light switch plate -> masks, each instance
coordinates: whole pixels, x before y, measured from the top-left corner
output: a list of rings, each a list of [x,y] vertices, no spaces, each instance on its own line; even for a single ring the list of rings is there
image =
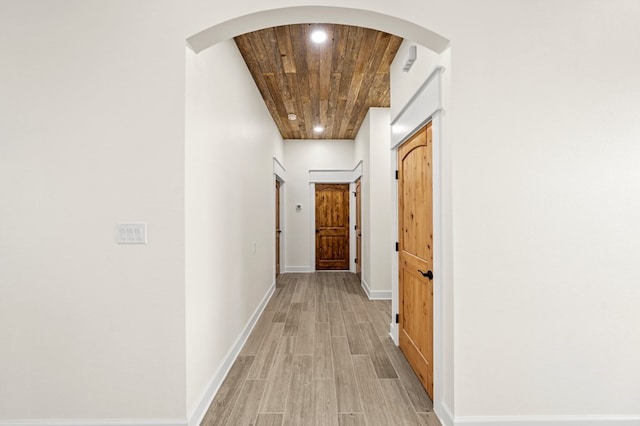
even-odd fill
[[[147,234],[146,223],[118,223],[117,240],[117,244],[147,244]]]

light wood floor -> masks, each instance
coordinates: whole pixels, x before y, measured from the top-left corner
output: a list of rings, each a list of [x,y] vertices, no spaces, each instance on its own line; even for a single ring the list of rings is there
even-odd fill
[[[432,411],[432,403],[402,354],[389,337],[391,314],[390,301],[368,301],[355,274],[327,272],[310,274],[284,274],[278,279],[275,292],[202,421],[203,426],[224,425],[293,425],[298,426],[323,425],[422,425],[435,426],[440,424]]]

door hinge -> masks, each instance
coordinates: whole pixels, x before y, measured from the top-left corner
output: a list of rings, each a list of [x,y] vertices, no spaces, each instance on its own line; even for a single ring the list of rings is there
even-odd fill
[[[358,259],[356,257],[354,260],[354,263],[358,264],[356,263],[358,263]]]
[[[397,241],[395,244],[395,251],[398,252],[399,250],[399,244]]]
[[[395,170],[395,179],[398,180],[399,178],[399,171],[397,170]]]
[[[357,230],[357,225],[354,225],[354,230]]]
[[[399,322],[399,314],[397,313],[395,317],[395,321],[397,325]]]

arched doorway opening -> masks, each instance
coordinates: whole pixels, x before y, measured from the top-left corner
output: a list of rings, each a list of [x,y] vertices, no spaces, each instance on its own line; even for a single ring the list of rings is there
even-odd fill
[[[397,35],[425,47],[439,55],[449,48],[449,41],[444,37],[426,28],[396,17],[366,10],[347,8],[316,6],[302,6],[262,11],[242,16],[226,21],[203,30],[186,39],[189,46],[196,54],[235,36],[267,27],[315,22],[320,22],[360,26],[375,29]],[[436,274],[434,283],[434,409],[439,417],[450,417],[450,412],[453,408],[453,329],[449,319],[453,317],[453,302],[451,296],[445,300],[443,288],[452,288],[451,273]],[[442,198],[434,197],[434,240],[444,244],[434,247],[435,264],[451,265],[451,233],[447,229],[450,225],[451,208]],[[435,194],[449,194],[451,190],[450,180],[434,176]],[[439,135],[434,141],[435,151],[442,151],[438,147],[443,144],[442,132],[442,120],[434,120],[434,134]],[[392,279],[392,288],[394,312],[398,312],[398,282],[396,265]],[[450,167],[448,155],[433,159],[437,170],[445,170]],[[397,332],[391,325],[391,334],[397,344],[398,339]],[[428,79],[430,75],[424,75],[424,80]],[[431,117],[425,116],[425,121]]]

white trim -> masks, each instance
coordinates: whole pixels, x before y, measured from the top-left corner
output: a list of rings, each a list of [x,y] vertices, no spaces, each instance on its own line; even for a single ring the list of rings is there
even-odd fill
[[[285,273],[310,273],[314,272],[310,266],[287,266],[284,270]]]
[[[442,102],[440,76],[444,69],[443,67],[436,67],[416,93],[393,121],[396,125],[395,133],[392,125],[391,149],[395,150],[392,156],[396,161],[393,170],[397,169],[397,148],[430,121],[432,122],[432,130],[433,168],[432,172],[433,200],[434,276],[433,285],[434,293],[433,322],[434,407],[436,413],[442,413],[446,410],[443,406],[444,396],[442,391],[444,370],[443,361],[444,339],[443,334],[444,314],[443,285],[444,281],[443,260],[444,251],[443,244],[443,229],[442,224],[443,214],[442,137],[441,122]],[[392,248],[392,315],[399,313],[398,253]],[[392,211],[395,228],[392,235],[398,241],[398,181],[392,184],[393,202]],[[398,343],[398,327],[391,326],[390,334],[397,346]]]
[[[434,406],[434,412],[440,421],[442,425],[447,426],[454,426],[454,418],[452,413],[448,406],[443,403]]]
[[[315,22],[326,22],[372,28],[400,36],[430,49],[441,54],[449,45],[449,40],[442,36],[424,27],[397,17],[368,10],[343,7],[325,6],[294,6],[283,8],[264,10],[237,17],[217,24],[207,28],[191,36],[186,40],[189,47],[197,53],[222,41],[263,28],[300,23],[308,23],[311,16]]]
[[[309,183],[348,183],[352,182],[353,178],[353,170],[309,170]]]
[[[269,288],[261,301],[251,316],[248,322],[241,333],[236,340],[227,354],[222,363],[207,385],[202,395],[189,416],[188,426],[198,426],[202,420],[220,387],[253,329],[256,323],[274,292],[276,287],[275,280]]]
[[[316,260],[316,236],[315,229],[316,225],[315,218],[315,183],[310,183],[309,186],[310,191],[309,194],[309,215],[310,219],[309,222],[310,226],[309,229],[310,235],[309,239],[310,249],[310,256],[309,260],[310,266],[309,265],[310,272],[315,272]]]
[[[443,287],[445,280],[445,273],[443,261],[444,246],[443,239],[443,205],[442,192],[443,178],[442,174],[441,119],[441,114],[437,111],[431,120],[432,126],[432,160],[433,234],[433,270],[438,272],[434,275],[433,284],[433,338],[434,394],[439,397],[435,397],[434,406],[440,408],[444,402],[442,390],[444,363],[443,349],[444,343],[444,317],[443,310],[444,304]]]
[[[0,425],[15,426],[187,426],[187,419],[120,419],[98,420],[81,420],[71,419],[67,420],[53,419],[44,419],[30,420],[0,420]]]
[[[356,252],[357,249],[356,244],[356,232],[355,228],[356,222],[356,205],[355,194],[356,186],[355,181],[349,184],[349,254],[349,272],[356,273],[356,265],[355,261],[357,253]]]
[[[315,263],[316,259],[315,246],[315,183],[322,183],[350,184],[350,197],[349,195],[350,203],[349,243],[350,255],[349,264],[350,266],[348,272],[355,272],[355,266],[353,263],[353,256],[355,252],[355,233],[350,232],[353,227],[350,219],[355,217],[355,204],[351,199],[351,192],[355,190],[353,184],[358,179],[362,177],[363,171],[363,162],[362,160],[351,170],[309,170],[309,191],[310,240],[310,270],[305,272],[315,272]]]
[[[392,292],[389,290],[371,290],[367,282],[362,277],[361,285],[367,296],[369,300],[391,300]]]
[[[363,163],[361,160],[352,170],[309,170],[309,183],[354,183],[363,173]]]
[[[280,273],[284,272],[286,268],[284,264],[286,257],[286,231],[285,233],[286,221],[286,183],[279,175],[274,172],[274,182],[273,193],[275,194],[275,181],[280,182],[279,200],[278,201],[280,206],[279,210],[280,216]],[[274,202],[273,210],[275,215],[276,208],[275,203],[275,196],[273,198]],[[274,257],[274,280],[275,278],[276,266]],[[275,249],[275,234],[273,244]]]
[[[399,241],[398,234],[399,219],[398,216],[398,180],[395,179],[395,172],[398,166],[397,149],[394,149],[391,155],[391,168],[392,172],[390,177],[391,181],[391,194],[392,198],[391,205],[391,216],[392,221],[391,226],[392,245]],[[393,319],[399,312],[398,276],[399,277],[398,253],[394,248],[390,247],[391,259],[391,286],[392,300],[391,305]],[[398,325],[393,322],[390,331],[390,336],[397,347],[399,344]]]
[[[277,158],[273,157],[273,172],[278,178],[281,182],[286,182],[287,178],[287,174],[286,170],[282,164],[281,164]]]
[[[391,149],[396,148],[407,140],[427,123],[434,114],[442,108],[442,104],[441,75],[445,67],[437,66],[408,102],[391,122]]]
[[[455,417],[454,425],[479,426],[493,425],[510,426],[580,426],[584,425],[589,426],[634,425],[640,425],[640,416],[636,415],[546,415],[530,415],[528,416],[471,416]]]

